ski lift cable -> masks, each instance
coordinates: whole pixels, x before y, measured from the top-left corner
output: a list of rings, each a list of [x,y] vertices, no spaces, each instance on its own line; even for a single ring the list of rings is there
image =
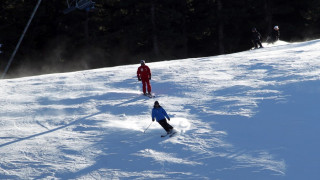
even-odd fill
[[[15,55],[16,55],[16,51],[17,52],[24,37],[35,14],[38,8],[39,7],[42,0],[38,0],[38,1],[29,20],[19,40],[15,48],[13,53],[12,54],[6,67],[5,70],[2,75],[1,79],[3,79],[5,76],[13,60]]]

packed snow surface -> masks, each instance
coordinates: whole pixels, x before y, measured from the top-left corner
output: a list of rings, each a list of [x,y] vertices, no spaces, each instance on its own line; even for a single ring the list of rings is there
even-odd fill
[[[137,81],[136,72],[139,64],[68,73],[54,74],[14,79],[0,80],[0,115],[0,179],[184,179],[211,179],[215,180],[254,179],[264,180],[275,179],[318,179],[320,175],[320,120],[319,116],[320,88],[320,39],[301,43],[289,43],[279,42],[261,49],[226,55],[167,61],[152,63],[146,61],[152,72],[152,90],[156,97],[152,99],[142,95],[141,82]],[[177,136],[161,138],[160,135],[165,133],[158,123],[151,121],[151,110],[156,99],[172,118],[169,122],[178,132]]]

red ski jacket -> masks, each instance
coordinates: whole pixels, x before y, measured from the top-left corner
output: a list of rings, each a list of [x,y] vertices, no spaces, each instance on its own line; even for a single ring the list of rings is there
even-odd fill
[[[137,77],[142,79],[147,78],[151,78],[151,72],[148,66],[144,65],[142,65],[138,68],[137,73]]]

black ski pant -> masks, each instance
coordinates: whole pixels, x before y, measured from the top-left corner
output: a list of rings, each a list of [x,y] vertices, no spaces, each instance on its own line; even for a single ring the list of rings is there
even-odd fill
[[[262,45],[260,40],[259,40],[255,40],[251,41],[253,42],[255,48],[258,48],[258,44],[261,49]]]
[[[166,119],[162,119],[164,120],[159,120],[158,123],[164,128],[167,133],[169,133],[170,130],[174,128],[169,124],[167,123]]]

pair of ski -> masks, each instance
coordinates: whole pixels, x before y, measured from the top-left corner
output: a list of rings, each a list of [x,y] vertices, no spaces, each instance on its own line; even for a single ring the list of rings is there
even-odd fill
[[[154,98],[155,96],[155,95],[151,93],[152,94],[146,93],[142,95],[146,96],[150,98]]]
[[[170,134],[161,135],[162,138],[169,136],[169,137],[173,137],[177,132],[175,131]]]

